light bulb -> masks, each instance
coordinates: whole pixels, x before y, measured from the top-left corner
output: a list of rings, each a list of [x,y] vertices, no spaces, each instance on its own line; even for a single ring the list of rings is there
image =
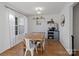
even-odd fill
[[[36,7],[35,10],[38,11],[42,11],[44,9],[40,7]]]

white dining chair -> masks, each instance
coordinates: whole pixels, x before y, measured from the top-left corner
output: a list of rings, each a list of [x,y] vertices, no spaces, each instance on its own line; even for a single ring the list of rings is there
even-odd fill
[[[42,46],[43,46],[43,50],[45,50],[46,40],[45,38],[44,38]]]
[[[46,40],[45,37],[45,33],[41,33],[43,34],[43,41],[37,41],[37,46],[39,46],[39,43],[43,48],[44,51],[45,49]]]
[[[46,41],[45,36],[45,32],[43,32],[43,38],[42,45],[44,51],[45,49],[45,45]]]
[[[37,53],[37,45],[36,45],[30,41],[30,40],[25,38],[25,40],[26,50],[24,55],[26,56],[28,50],[29,51],[31,52],[31,56],[35,55],[34,54],[34,52],[35,48]]]

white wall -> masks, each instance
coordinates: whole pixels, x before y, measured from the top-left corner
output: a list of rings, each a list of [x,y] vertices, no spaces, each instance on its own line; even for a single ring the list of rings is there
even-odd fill
[[[62,11],[60,14],[60,15],[64,15],[65,17],[65,24],[63,28],[60,23],[60,29],[59,27],[60,33],[60,41],[64,47],[68,52],[70,54],[72,54],[72,40],[71,36],[73,33],[73,27],[72,29],[73,25],[73,18],[72,20],[73,16],[72,17],[73,13],[73,10],[71,6],[72,5],[67,5]]]
[[[9,48],[10,48],[9,33],[8,30],[9,32],[8,25],[8,17],[6,17],[7,15],[7,9],[2,6],[4,5],[0,5],[0,53]]]
[[[44,18],[45,16],[45,20],[41,19],[40,18],[41,25],[36,25],[36,20],[32,18],[35,16],[30,16],[28,19],[28,29],[29,27],[28,32],[45,32],[46,34],[46,39],[47,37],[47,32],[49,24],[48,26],[47,21],[51,20],[52,17],[53,19],[57,24],[59,21],[59,16],[57,15],[43,15]]]

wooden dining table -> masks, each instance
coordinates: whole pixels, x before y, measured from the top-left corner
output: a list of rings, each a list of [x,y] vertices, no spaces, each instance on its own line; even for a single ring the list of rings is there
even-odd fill
[[[25,38],[30,40],[34,42],[38,41],[42,43],[44,42],[45,38],[45,34],[42,32],[31,32],[33,33],[29,33],[25,35]],[[43,46],[42,48],[42,54],[43,52]]]
[[[25,37],[26,38],[33,41],[38,41],[36,40],[40,41],[43,41],[45,37],[44,38],[44,33],[42,32],[31,32],[33,33],[26,34]]]

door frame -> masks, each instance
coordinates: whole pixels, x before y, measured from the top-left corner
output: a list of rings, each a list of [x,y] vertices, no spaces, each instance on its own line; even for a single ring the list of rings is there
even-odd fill
[[[71,34],[72,40],[72,55],[73,57],[75,55],[74,51],[75,53],[74,44],[74,10],[73,12],[74,6],[75,6],[79,3],[77,2],[76,2],[72,4],[72,36]]]

